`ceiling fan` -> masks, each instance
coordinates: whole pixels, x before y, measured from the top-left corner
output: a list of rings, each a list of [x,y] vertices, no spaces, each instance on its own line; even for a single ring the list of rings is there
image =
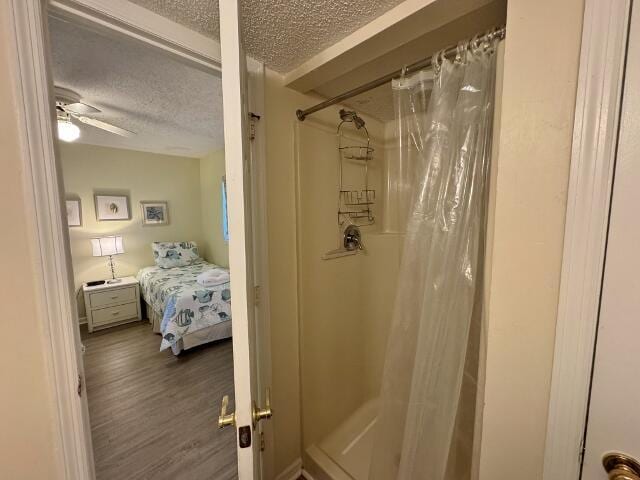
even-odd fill
[[[80,135],[80,131],[77,125],[72,122],[72,118],[76,119],[80,122],[106,131],[110,133],[125,137],[134,137],[136,133],[88,116],[100,112],[100,110],[90,105],[84,103],[80,101],[80,97],[76,92],[60,87],[56,86],[55,89],[57,120],[58,120],[58,135],[61,140],[69,142],[76,140]]]

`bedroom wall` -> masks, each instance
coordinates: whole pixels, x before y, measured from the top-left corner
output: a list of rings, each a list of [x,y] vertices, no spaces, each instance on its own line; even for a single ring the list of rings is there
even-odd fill
[[[222,178],[225,174],[225,161],[224,150],[212,151],[200,160],[200,183],[201,205],[201,218],[203,237],[201,253],[206,260],[221,266],[228,267],[228,242],[224,241],[222,226],[221,191],[221,184]]]
[[[105,258],[92,256],[90,238],[97,236],[122,234],[126,253],[114,257],[117,276],[135,275],[140,268],[154,264],[150,243],[156,241],[194,240],[200,245],[205,245],[202,224],[200,181],[200,160],[197,159],[79,144],[60,143],[60,155],[67,198],[80,198],[82,210],[82,227],[70,227],[70,238],[76,290],[86,281],[106,278],[110,275]],[[131,220],[98,222],[95,213],[93,197],[95,193],[120,193],[129,195]],[[143,226],[140,203],[144,200],[160,200],[168,202],[169,225]],[[78,295],[79,314],[82,318],[85,314],[82,295]]]

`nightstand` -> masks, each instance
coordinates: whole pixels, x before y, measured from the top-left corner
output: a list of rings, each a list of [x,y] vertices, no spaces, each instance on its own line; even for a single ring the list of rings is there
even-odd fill
[[[139,282],[133,277],[123,277],[120,282],[116,283],[91,286],[83,285],[83,291],[89,332],[142,319],[140,300]]]

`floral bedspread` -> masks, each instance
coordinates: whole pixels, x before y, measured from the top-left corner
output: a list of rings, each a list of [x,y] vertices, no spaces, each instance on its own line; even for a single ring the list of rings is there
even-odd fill
[[[138,272],[137,278],[140,284],[143,297],[148,304],[158,313],[162,313],[163,319],[161,325],[162,341],[160,351],[172,346],[185,335],[231,319],[231,300],[230,283],[226,282],[212,287],[205,287],[197,282],[197,276],[204,271],[220,267],[203,261],[193,265],[169,268],[161,268],[157,266],[145,267]]]

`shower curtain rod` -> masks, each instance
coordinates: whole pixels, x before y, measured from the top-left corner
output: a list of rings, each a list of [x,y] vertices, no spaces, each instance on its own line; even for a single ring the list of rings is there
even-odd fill
[[[386,83],[401,75],[410,73],[431,67],[432,63],[432,56],[428,58],[417,62],[355,88],[318,104],[305,110],[297,109],[296,114],[298,120],[303,121],[309,115],[333,105],[373,89]],[[505,38],[506,32],[505,25],[492,30],[478,38],[483,38],[487,37],[490,39],[497,36],[501,40]],[[443,55],[447,58],[455,57],[458,50],[458,45],[454,45],[446,48]]]

